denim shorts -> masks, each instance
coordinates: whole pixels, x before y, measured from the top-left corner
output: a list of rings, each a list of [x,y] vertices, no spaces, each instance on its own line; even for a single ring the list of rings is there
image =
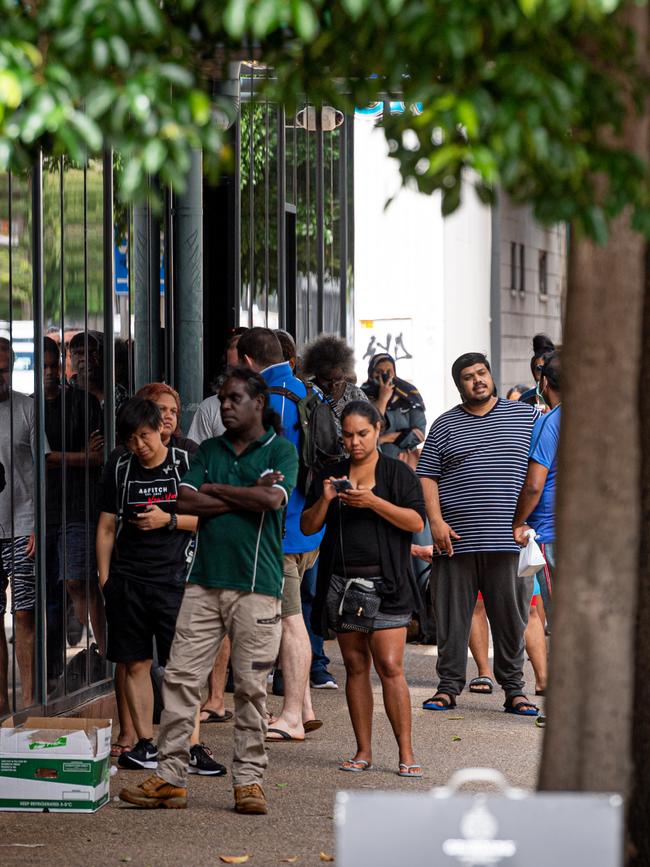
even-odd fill
[[[330,629],[335,632],[339,632],[338,628],[339,610],[347,582],[345,578],[336,574],[332,574],[326,600],[327,621]],[[371,632],[389,629],[406,627],[411,623],[412,613],[394,614],[385,613],[380,609],[374,620]],[[374,578],[367,578],[364,580],[381,581],[381,575]],[[355,576],[349,574],[348,578]]]

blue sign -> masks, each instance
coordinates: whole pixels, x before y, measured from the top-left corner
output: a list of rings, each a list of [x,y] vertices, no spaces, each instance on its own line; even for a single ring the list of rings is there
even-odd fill
[[[114,251],[114,261],[115,295],[129,295],[129,289],[128,248],[128,241],[125,237],[115,244]],[[161,238],[160,263],[160,294],[165,295],[164,245],[164,241]]]

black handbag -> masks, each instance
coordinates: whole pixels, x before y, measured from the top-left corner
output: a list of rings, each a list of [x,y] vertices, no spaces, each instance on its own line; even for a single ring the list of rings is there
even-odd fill
[[[366,633],[372,630],[375,618],[379,611],[381,600],[373,582],[359,577],[348,582],[342,598],[339,610],[338,631],[353,631]]]

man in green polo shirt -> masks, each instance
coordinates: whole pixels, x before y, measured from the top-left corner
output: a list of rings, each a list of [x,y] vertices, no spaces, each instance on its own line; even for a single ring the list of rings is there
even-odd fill
[[[267,761],[264,743],[266,734],[266,680],[278,653],[281,634],[281,601],[283,585],[282,514],[297,479],[298,459],[295,447],[274,431],[275,414],[267,407],[267,387],[263,378],[249,369],[235,368],[224,383],[219,394],[225,434],[202,442],[179,489],[178,512],[199,516],[198,547],[178,617],[163,688],[164,706],[158,741],[159,756],[157,773],[133,789],[122,789],[120,799],[140,807],[184,808],[187,804],[186,771],[189,739],[202,689],[224,636],[230,637],[234,683],[235,721],[233,775],[236,812],[251,814],[268,812],[261,784]]]

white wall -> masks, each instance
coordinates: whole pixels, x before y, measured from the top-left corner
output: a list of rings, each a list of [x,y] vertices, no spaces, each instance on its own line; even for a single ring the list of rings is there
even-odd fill
[[[354,135],[355,269],[354,316],[358,382],[365,381],[369,358],[363,358],[374,336],[374,352],[384,351],[387,335],[391,334],[390,354],[395,354],[394,336],[403,334],[403,345],[414,358],[398,361],[398,374],[417,385],[425,400],[428,422],[458,401],[449,371],[454,358],[466,351],[489,351],[490,342],[490,250],[491,234],[489,209],[481,206],[469,186],[461,209],[445,221],[441,216],[439,195],[427,196],[402,187],[396,161],[389,158],[383,132],[375,127],[373,121],[356,115]],[[383,209],[390,196],[396,196],[387,210]]]

